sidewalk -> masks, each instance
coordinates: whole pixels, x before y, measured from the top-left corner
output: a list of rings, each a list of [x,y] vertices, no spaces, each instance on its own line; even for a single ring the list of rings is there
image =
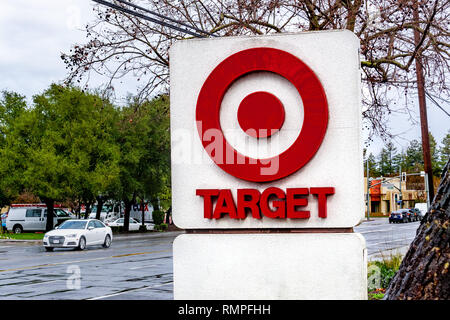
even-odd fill
[[[381,251],[377,253],[375,253],[368,255],[368,261],[381,261],[385,259],[388,259],[393,256],[400,255],[403,257],[405,256],[409,248],[409,244],[408,246],[404,246],[390,249]]]

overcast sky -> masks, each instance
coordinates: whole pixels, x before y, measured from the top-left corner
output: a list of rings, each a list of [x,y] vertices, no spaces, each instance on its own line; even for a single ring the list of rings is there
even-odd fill
[[[88,0],[3,0],[0,12],[0,90],[12,90],[27,96],[30,100],[32,95],[40,93],[48,87],[50,83],[62,81],[66,74],[65,66],[60,58],[61,52],[68,52],[71,46],[76,43],[83,43],[87,37],[81,29],[87,22],[93,20],[94,16],[92,10],[93,2]],[[416,139],[420,140],[420,123],[413,125],[407,120],[408,116],[396,116],[391,119],[390,126],[394,134],[403,133],[393,141],[399,150],[406,149],[409,140]],[[427,100],[429,129],[439,143],[450,128],[450,118],[428,100]],[[135,88],[129,85],[124,84],[120,86],[116,84],[116,92],[120,95],[125,96],[127,92],[135,93]],[[376,139],[369,147],[369,151],[377,154],[383,145],[380,139]],[[96,87],[107,79],[96,78],[90,83],[90,87]],[[450,104],[437,100],[449,113],[450,111]],[[419,121],[419,112],[416,104],[413,116]]]

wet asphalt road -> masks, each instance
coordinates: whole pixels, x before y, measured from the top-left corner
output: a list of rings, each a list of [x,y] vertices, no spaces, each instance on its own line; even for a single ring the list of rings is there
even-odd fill
[[[384,251],[388,251],[394,249],[409,246],[412,241],[415,237],[417,229],[421,222],[395,223],[389,224],[388,218],[372,218],[371,222],[364,220],[361,224],[354,228],[354,231],[362,234],[365,238],[368,255],[374,255]]]
[[[172,254],[172,244],[175,237],[178,233],[171,232],[150,237],[144,239],[130,238],[125,241],[114,241],[110,249],[105,249],[100,246],[89,247],[84,251],[75,251],[71,249],[57,249],[53,252],[46,252],[41,245],[5,242],[0,242],[0,299],[128,299],[132,300],[145,299],[173,299]]]
[[[90,299],[97,300],[108,299],[141,300],[173,299],[172,244],[179,232],[171,232],[141,237],[131,236],[125,240],[115,241],[109,249],[105,249],[100,246],[90,247],[84,251],[75,251],[71,249],[57,249],[53,252],[46,252],[41,245],[25,243],[0,242],[0,299]],[[365,221],[353,229],[365,237],[369,257],[385,250],[408,246],[413,239],[420,222],[401,224],[389,224],[386,218],[377,218],[369,222]]]

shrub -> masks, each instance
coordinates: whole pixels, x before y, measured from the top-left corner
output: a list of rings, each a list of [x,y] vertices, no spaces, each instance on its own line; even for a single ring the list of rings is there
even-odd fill
[[[393,255],[387,258],[383,257],[382,261],[377,261],[369,262],[368,267],[368,276],[369,284],[368,282],[369,298],[370,300],[381,299],[384,295],[385,291],[389,285],[390,282],[395,275],[398,270],[402,260],[402,255]]]
[[[161,231],[165,231],[168,230],[168,224],[164,223],[163,223],[159,225],[159,227]]]
[[[164,231],[168,230],[168,226],[166,223],[162,223],[157,225],[155,223],[154,230],[159,231]]]
[[[162,224],[164,221],[164,212],[159,210],[154,210],[152,214],[153,218],[153,223],[154,221],[155,226],[158,225]]]

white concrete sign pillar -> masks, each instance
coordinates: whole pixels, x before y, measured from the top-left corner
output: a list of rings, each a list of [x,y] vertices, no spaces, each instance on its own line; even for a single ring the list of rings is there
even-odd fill
[[[188,232],[174,241],[174,291],[176,299],[362,299],[367,297],[365,241],[351,230],[364,218],[364,195],[361,132],[361,96],[359,58],[359,41],[353,33],[343,30],[260,36],[185,40],[176,42],[170,50],[171,155],[172,171],[172,211],[174,223]]]
[[[344,300],[367,299],[367,273],[365,241],[361,235],[354,233],[303,234],[272,234],[185,234],[177,237],[174,243],[174,299],[206,300],[208,299],[237,300],[253,299],[258,300],[299,300],[340,299]]]

